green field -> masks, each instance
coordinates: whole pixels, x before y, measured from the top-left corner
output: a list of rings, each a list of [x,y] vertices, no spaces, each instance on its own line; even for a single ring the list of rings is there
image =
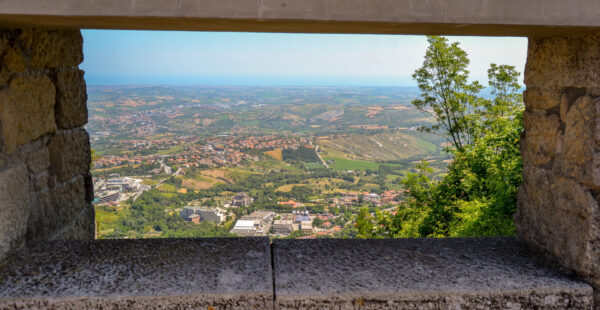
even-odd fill
[[[334,157],[325,157],[324,160],[326,161],[333,160],[334,162],[330,167],[335,170],[350,170],[354,171],[356,170],[360,170],[364,171],[368,169],[373,170],[378,170],[380,165],[379,163],[372,162],[360,160],[356,160],[346,159]]]
[[[173,193],[177,191],[177,189],[176,187],[172,185],[167,183],[162,183],[164,184],[161,184],[156,188],[160,191],[165,192],[169,192]]]
[[[303,163],[304,167],[308,170],[313,170],[323,168],[323,166],[319,163]]]

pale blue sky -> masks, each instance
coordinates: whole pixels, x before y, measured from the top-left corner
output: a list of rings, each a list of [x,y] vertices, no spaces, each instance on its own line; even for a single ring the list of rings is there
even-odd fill
[[[380,86],[410,86],[415,85],[410,76],[422,63],[427,44],[425,36],[375,35],[241,33],[92,30],[83,30],[85,60],[81,66],[86,72],[86,79],[89,84],[118,84],[122,83],[147,84],[267,85]],[[471,77],[485,83],[489,64],[493,63],[514,65],[522,74],[525,62],[527,43],[526,38],[488,37],[448,37],[453,41],[459,41],[471,59]]]

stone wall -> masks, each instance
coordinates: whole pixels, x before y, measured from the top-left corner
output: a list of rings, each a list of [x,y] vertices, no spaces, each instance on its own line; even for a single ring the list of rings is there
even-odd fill
[[[595,287],[598,299],[600,286],[600,151],[600,33],[565,37],[530,38],[525,76],[526,89],[524,96],[526,109],[524,117],[525,133],[521,145],[524,167],[523,183],[519,192],[519,204],[515,220],[519,237],[527,243],[553,254],[563,265],[576,271]]]
[[[86,88],[83,73],[77,66],[83,61],[82,38],[79,30],[0,29],[0,258],[4,257],[8,252],[27,243],[40,240],[69,239],[85,239],[94,237],[94,211],[91,205],[93,191],[90,172],[90,154],[89,137],[83,126],[87,121]]]

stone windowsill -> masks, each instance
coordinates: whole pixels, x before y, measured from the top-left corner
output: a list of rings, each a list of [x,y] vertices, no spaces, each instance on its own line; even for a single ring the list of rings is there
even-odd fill
[[[228,238],[224,239],[158,239],[136,240],[57,241],[38,244],[13,255],[0,266],[0,308],[5,309],[75,309],[88,308],[167,309],[269,309],[274,307],[280,309],[380,309],[384,308],[409,309],[591,309],[593,291],[591,287],[566,271],[546,264],[538,255],[511,238],[412,239],[362,240],[275,240],[271,246],[267,238]]]

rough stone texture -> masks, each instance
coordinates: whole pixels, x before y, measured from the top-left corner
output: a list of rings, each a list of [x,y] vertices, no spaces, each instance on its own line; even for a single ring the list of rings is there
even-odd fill
[[[27,237],[28,241],[34,241],[58,239],[62,239],[62,231],[70,228],[72,223],[79,228],[81,237],[75,239],[94,238],[94,224],[93,219],[94,211],[90,203],[85,200],[85,193],[84,180],[82,176],[78,176],[71,182],[63,184],[39,194],[31,211],[28,226]],[[80,216],[89,217],[90,213],[93,220],[82,222],[90,225],[86,227],[82,227],[78,224]]]
[[[16,77],[11,82],[9,88],[0,91],[0,118],[2,121],[2,131],[5,145],[8,153],[12,153],[16,147],[34,140],[44,134],[54,132],[56,128],[54,116],[55,90],[51,80],[46,76],[34,77]]]
[[[560,127],[560,121],[558,115],[548,115],[543,111],[526,111],[524,115],[524,124],[529,130],[523,139],[524,140],[523,144],[527,145],[527,148],[522,148],[522,155],[525,161],[532,162],[536,164],[541,165],[549,163],[555,156]]]
[[[0,308],[5,309],[246,309],[273,309],[271,257],[268,238],[224,238],[220,239],[171,239],[66,241],[44,242],[14,254],[0,269]]]
[[[82,127],[87,119],[85,83],[83,79],[83,72],[76,67],[83,59],[81,33],[77,30],[41,29],[13,29],[0,29],[0,193],[0,217],[2,224],[0,228],[0,262],[12,251],[29,242],[58,239],[90,239],[94,237],[94,212],[91,202],[94,195],[89,193],[91,185],[89,170],[90,154],[88,134]]]
[[[592,309],[593,290],[590,286],[562,268],[547,264],[541,256],[518,242],[513,238],[461,238],[453,239],[334,240],[330,239],[308,240],[274,240],[273,245],[276,306],[280,309]]]
[[[87,121],[87,95],[83,71],[79,70],[70,70],[66,71],[60,71],[56,73],[55,79],[57,99],[55,109],[55,117],[59,128],[73,128],[83,126]]]
[[[525,131],[521,146],[524,167],[523,182],[518,195],[518,206],[515,221],[519,238],[528,244],[554,255],[561,264],[576,271],[598,290],[600,285],[600,88],[600,34],[576,34],[571,36],[540,38],[530,38],[525,78],[528,90],[524,97],[526,108],[524,121]],[[600,303],[595,306],[600,308]]]
[[[78,66],[83,60],[83,53],[82,49],[83,39],[79,30],[55,29],[34,29],[28,28],[22,30],[21,35],[19,39],[28,52],[26,54],[29,59],[29,66],[33,69],[58,68],[70,68]]]
[[[27,219],[29,211],[29,183],[27,169],[24,164],[19,164],[0,172],[0,257],[5,256],[12,248],[20,246],[24,241]]]
[[[43,146],[27,155],[27,165],[31,173],[36,174],[41,172],[47,169],[50,164],[48,147]]]
[[[550,37],[530,40],[528,49],[527,62],[524,80],[527,87],[540,88],[544,88],[553,87],[557,88],[574,87],[598,87],[598,81],[600,78],[600,70],[598,70],[598,64],[600,61],[600,55],[597,53],[600,48],[600,34],[585,34],[569,36]]]
[[[561,175],[572,178],[581,183],[594,187],[600,187],[600,155],[600,148],[597,143],[600,142],[600,103],[599,98],[592,98],[589,96],[582,96],[573,102],[566,112],[565,122],[565,133],[563,139],[564,143],[563,158],[561,159],[562,169]]]
[[[85,174],[89,171],[91,162],[89,136],[84,128],[62,131],[51,137],[48,146],[50,154],[50,159],[51,165],[50,170],[53,175],[56,175],[58,182],[64,182],[69,180],[76,176]]]

